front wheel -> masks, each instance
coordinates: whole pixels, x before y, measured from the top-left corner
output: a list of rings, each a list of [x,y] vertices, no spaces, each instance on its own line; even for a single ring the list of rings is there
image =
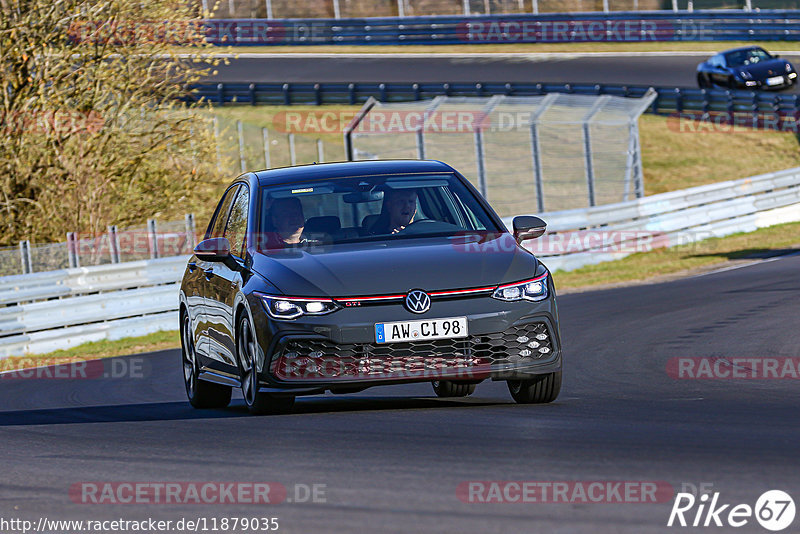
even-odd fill
[[[710,88],[712,85],[706,76],[702,74],[698,74],[697,77],[697,81],[699,88],[703,89]]]
[[[225,408],[231,402],[232,388],[198,379],[199,371],[199,364],[194,344],[190,320],[187,312],[183,312],[181,319],[181,339],[185,389],[190,403],[196,409]]]
[[[432,384],[434,391],[438,397],[464,397],[474,393],[476,384],[466,384],[443,380],[444,381],[433,381]]]
[[[556,399],[560,391],[562,378],[562,372],[558,371],[553,373],[538,376],[530,380],[511,380],[507,381],[508,387],[512,397],[517,403],[524,404],[528,404],[549,403]]]
[[[245,402],[250,413],[258,415],[284,413],[290,411],[294,404],[295,397],[290,395],[282,396],[277,396],[266,393],[259,392],[258,373],[256,363],[256,345],[254,335],[247,317],[243,317],[239,323],[237,343],[242,391]]]

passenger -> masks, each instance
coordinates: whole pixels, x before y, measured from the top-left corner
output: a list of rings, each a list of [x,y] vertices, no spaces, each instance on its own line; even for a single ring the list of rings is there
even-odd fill
[[[368,231],[372,234],[394,234],[402,230],[412,222],[417,210],[417,191],[412,189],[400,190],[390,190],[385,191],[381,212],[379,217]]]

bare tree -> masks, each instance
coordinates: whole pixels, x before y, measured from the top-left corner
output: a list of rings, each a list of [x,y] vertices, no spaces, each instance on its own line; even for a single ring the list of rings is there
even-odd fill
[[[200,194],[219,179],[215,174],[213,133],[197,103],[191,104],[190,85],[202,78],[216,61],[202,62],[177,55],[178,45],[205,48],[204,30],[192,5],[180,0],[145,2],[130,0],[0,0],[0,180],[0,220],[3,226],[0,243],[10,244],[20,239],[62,240],[65,230],[99,233],[107,225],[132,223],[157,214],[172,214],[196,194]]]

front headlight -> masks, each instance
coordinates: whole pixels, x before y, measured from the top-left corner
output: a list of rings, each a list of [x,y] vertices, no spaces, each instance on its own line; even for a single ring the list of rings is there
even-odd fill
[[[338,310],[341,307],[331,299],[321,299],[277,296],[269,295],[259,295],[269,316],[275,319],[284,320],[291,320],[306,315],[315,316],[328,314]]]
[[[547,281],[548,273],[536,278],[516,283],[503,285],[496,288],[492,295],[492,298],[505,301],[518,301],[522,300],[537,301],[543,300],[548,297]]]

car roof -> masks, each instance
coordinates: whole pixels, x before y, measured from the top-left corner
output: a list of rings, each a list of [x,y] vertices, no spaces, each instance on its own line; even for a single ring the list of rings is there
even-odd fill
[[[317,179],[330,179],[350,177],[392,174],[437,173],[451,173],[455,171],[452,167],[440,161],[428,160],[371,160],[365,161],[314,164],[273,169],[254,172],[258,181],[259,185],[268,185],[298,182]]]
[[[742,51],[756,49],[764,50],[762,47],[753,45],[752,46],[748,46],[735,48],[723,51],[718,53],[719,54],[729,54],[727,53]]]

